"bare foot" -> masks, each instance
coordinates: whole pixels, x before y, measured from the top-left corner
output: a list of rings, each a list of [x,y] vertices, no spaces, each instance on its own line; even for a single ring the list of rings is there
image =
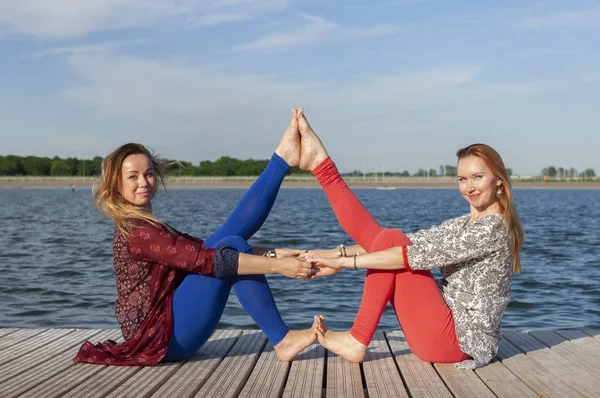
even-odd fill
[[[303,170],[313,171],[319,164],[329,156],[321,141],[309,124],[304,116],[302,107],[298,111],[298,125],[301,137],[301,155],[299,163],[300,168]]]
[[[281,342],[274,347],[275,352],[280,360],[285,362],[290,361],[305,348],[314,343],[317,337],[316,334],[317,321],[316,316],[313,325],[310,329],[300,330],[290,330]]]
[[[280,142],[275,151],[275,153],[281,157],[289,166],[294,167],[299,165],[300,157],[300,137],[298,127],[297,110],[292,108],[292,117],[289,124],[282,137]]]
[[[318,316],[319,324],[317,331],[317,337],[320,344],[327,349],[335,353],[350,362],[358,363],[363,361],[366,355],[367,347],[358,341],[348,332],[337,332],[329,330],[325,325],[323,317]]]

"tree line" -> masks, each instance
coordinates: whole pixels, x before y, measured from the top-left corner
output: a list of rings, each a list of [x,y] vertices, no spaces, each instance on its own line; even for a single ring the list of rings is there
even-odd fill
[[[596,177],[595,169],[588,168],[581,172],[579,172],[574,168],[567,168],[551,166],[543,169],[542,171],[542,175],[547,177],[563,179],[570,178],[580,177],[581,178],[591,178]]]
[[[0,157],[0,176],[98,176],[101,172],[102,157],[95,157],[91,160],[74,158],[63,159],[57,156],[53,158],[29,156],[23,157],[9,155]],[[255,176],[260,174],[267,164],[268,160],[257,160],[251,159],[241,160],[224,155],[215,161],[203,160],[196,166],[190,162],[164,159],[167,175],[174,176]],[[364,176],[403,177],[416,176],[420,177],[457,176],[457,166],[445,165],[439,165],[439,172],[434,169],[427,170],[421,169],[412,174],[407,171],[399,172],[379,172],[379,173],[355,171],[343,174],[347,176]],[[293,168],[290,174],[309,174],[297,168]]]
[[[100,176],[103,158],[98,156],[90,160],[70,157],[65,159],[56,156],[52,158],[31,156],[22,157],[13,155],[0,156],[0,176]],[[254,176],[259,175],[268,163],[268,159],[260,160],[251,159],[241,160],[226,156],[224,156],[214,161],[205,160],[194,166],[191,162],[164,159],[166,166],[166,174],[173,176]],[[368,177],[378,176],[385,177],[407,177],[411,176],[422,177],[457,176],[457,167],[450,165],[440,165],[438,169],[421,169],[411,174],[407,170],[400,172],[364,172],[357,170],[343,174],[347,176]],[[572,178],[596,178],[595,170],[589,168],[579,173],[575,168],[567,168],[550,166],[541,170],[541,176],[563,179]],[[290,174],[309,174],[297,168],[293,168]],[[508,174],[512,176],[512,170],[508,168]]]
[[[29,156],[23,157],[12,155],[0,156],[0,176],[97,176],[101,174],[102,157],[95,157],[91,160],[74,158],[63,159],[57,156],[53,158]],[[225,156],[213,161],[202,161],[195,167],[191,162],[163,159],[166,166],[165,174],[172,176],[251,176],[260,174],[267,164],[269,160],[257,160],[251,159],[241,160]],[[291,174],[303,174],[307,173],[297,168],[292,168]]]
[[[101,169],[102,157],[95,157],[91,160],[80,160],[76,158],[70,158],[62,159],[56,156],[54,158],[29,156],[23,157],[12,155],[0,156],[0,175],[5,176],[95,176],[101,174]]]

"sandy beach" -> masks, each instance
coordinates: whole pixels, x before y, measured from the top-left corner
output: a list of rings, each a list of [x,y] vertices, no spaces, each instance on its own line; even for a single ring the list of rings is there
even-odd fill
[[[354,177],[350,177],[345,179],[352,188],[367,189],[455,189],[457,184],[453,177],[437,177],[429,178],[413,177],[391,178],[372,180]],[[90,177],[0,177],[0,189],[61,189],[70,190],[74,184],[76,189],[91,189],[96,178]],[[250,186],[257,177],[169,177],[166,183],[168,188],[177,189],[244,189]],[[528,181],[513,180],[513,188],[518,189],[600,189],[600,181]],[[312,177],[287,176],[281,188],[290,189],[310,189],[319,188],[317,181]]]

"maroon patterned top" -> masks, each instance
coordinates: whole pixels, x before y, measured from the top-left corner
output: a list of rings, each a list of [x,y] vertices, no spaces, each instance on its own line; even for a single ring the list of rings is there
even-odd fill
[[[204,248],[202,240],[174,230],[170,232],[165,226],[156,226],[144,221],[136,221],[136,226],[131,230],[132,236],[128,239],[115,227],[113,243],[113,255],[118,296],[115,303],[115,314],[119,323],[125,342],[121,344],[108,340],[94,345],[88,341],[83,344],[74,360],[76,362],[117,365],[153,365],[159,362],[165,355],[173,327],[172,298],[176,289],[188,273],[211,275],[223,276],[237,272],[237,266],[222,267],[224,257],[230,258],[233,250],[226,245],[215,249]],[[215,270],[215,259],[218,266]]]

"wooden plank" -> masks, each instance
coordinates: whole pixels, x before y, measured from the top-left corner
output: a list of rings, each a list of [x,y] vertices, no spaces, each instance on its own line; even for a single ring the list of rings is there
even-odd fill
[[[411,352],[402,331],[395,331],[385,333],[388,342],[391,348],[405,383],[412,397],[452,397],[452,395],[434,368],[431,363],[423,361]]]
[[[579,366],[573,363],[546,346],[538,340],[528,334],[512,331],[504,335],[512,343],[527,354],[527,356],[536,361],[547,369],[557,377],[576,389],[584,395],[592,397],[596,396],[600,390],[600,378],[597,378],[586,372]]]
[[[583,332],[599,340],[600,340],[600,329],[585,329],[587,330],[583,330]]]
[[[593,341],[595,345],[599,342],[595,341],[597,340],[591,339],[593,336],[593,331],[587,331],[592,333],[592,335],[583,330],[554,330],[554,332],[570,340],[577,340],[581,339],[587,341]],[[600,330],[596,331],[596,335],[600,335]]]
[[[553,332],[569,340],[574,344],[578,345],[588,353],[593,355],[600,359],[600,339],[596,339],[592,337],[580,330],[557,330]]]
[[[0,365],[0,384],[46,361],[51,360],[66,351],[75,346],[79,347],[83,341],[101,332],[101,330],[76,330],[34,351],[24,355],[10,362]]]
[[[552,375],[556,378],[561,380],[584,395],[593,396],[600,390],[600,380],[593,377],[582,371],[582,369],[550,349],[533,337],[526,334],[514,331],[508,331],[504,333],[504,338],[520,350],[526,353],[527,357],[542,367],[547,370],[548,375]],[[594,391],[593,387],[597,387]]]
[[[82,398],[95,397],[116,396],[112,393],[120,386],[125,385],[130,385],[130,381],[137,375],[144,372],[147,378],[137,377],[136,380],[144,380],[150,383],[154,382],[148,372],[150,371],[152,376],[167,377],[172,373],[165,371],[165,364],[158,364],[152,367],[130,366],[125,367],[119,366],[85,365],[91,367],[100,367],[100,370],[92,374],[73,385],[67,390],[61,391],[60,398]],[[129,394],[117,396],[124,397],[144,397],[143,393],[139,395],[135,392],[129,391]],[[162,369],[163,373],[159,374]]]
[[[219,330],[214,332],[211,337],[198,352],[194,357],[184,363],[152,396],[156,398],[171,397],[185,398],[194,396],[210,377],[234,345],[242,333],[242,330]]]
[[[10,348],[14,346],[23,341],[45,332],[48,329],[21,329],[13,333],[8,334],[0,339],[0,351]],[[2,355],[0,352],[0,363],[4,362]]]
[[[504,397],[508,398],[517,397],[538,397],[538,395],[521,380],[518,378],[498,360],[494,359],[491,363],[481,368],[475,369],[475,372],[484,383],[499,397]]]
[[[236,343],[227,356],[220,364],[212,375],[197,393],[195,397],[236,397],[242,389],[252,371],[255,364],[266,343],[266,339],[264,335],[261,331],[244,331]]]
[[[69,391],[92,377],[96,373],[109,368],[103,365],[76,364],[68,368],[55,377],[48,379],[43,383],[28,391],[26,395],[32,397],[57,398],[62,397]]]
[[[550,348],[555,352],[578,365],[593,376],[600,377],[600,356],[596,355],[590,349],[589,344],[571,341],[560,334],[556,332],[547,330],[541,331],[529,331],[528,334],[532,336]],[[595,340],[586,335],[588,339]]]
[[[152,393],[157,389],[173,374],[183,365],[183,361],[174,363],[159,363],[151,367],[145,366],[122,367],[116,366],[108,366],[78,385],[73,389],[63,395],[64,398],[71,398],[78,397],[82,398],[95,397],[145,397]],[[101,390],[94,386],[102,386]]]
[[[280,362],[260,331],[217,331],[193,359],[184,363],[160,364],[154,367],[124,367],[75,364],[71,361],[84,339],[102,340],[119,336],[119,331],[41,329],[0,329],[0,386],[0,397],[9,398],[18,396],[33,397],[119,397],[123,396],[158,397],[226,396],[259,397],[361,397],[414,396],[469,396],[486,397],[493,393],[500,397],[525,396],[597,396],[600,389],[600,374],[598,366],[599,331],[532,331],[527,334],[506,331],[498,355],[502,362],[496,361],[474,372],[458,370],[451,364],[430,364],[417,359],[409,350],[401,331],[376,333],[363,365],[367,394],[363,388],[359,365],[350,363],[331,353],[327,359],[327,389],[323,390],[325,363],[324,349],[314,344],[298,356],[291,364]]]
[[[164,386],[174,375],[179,374],[173,381],[180,381],[179,385],[175,389],[175,394],[190,392],[190,387],[197,392],[202,385],[197,385],[197,380],[192,378],[182,379],[180,372],[185,362],[181,362],[161,363],[152,367],[145,367],[131,376],[123,382],[119,383],[116,389],[114,389],[106,397],[126,397],[130,396],[143,397],[149,396],[156,393],[163,386],[167,389],[174,386],[171,381],[168,386]],[[208,355],[216,356],[218,363],[212,362],[213,366],[210,368],[215,369],[232,346],[236,341],[241,332],[234,331],[224,335],[223,342],[216,342],[216,348],[213,342],[205,344]],[[204,368],[202,359],[198,360],[191,360],[190,364],[187,369],[197,367]],[[207,380],[211,372],[205,372],[205,379],[199,379],[202,383]],[[210,350],[214,348],[218,349],[218,355],[211,354]],[[220,338],[223,334],[219,333],[213,336],[216,340]],[[228,337],[234,336],[233,340]]]
[[[249,378],[239,396],[241,398],[255,398],[280,397],[283,391],[285,384],[287,375],[290,368],[290,362],[284,362],[280,361],[276,354],[272,345],[268,342],[258,360]]]
[[[39,349],[60,338],[73,332],[73,329],[48,329],[43,332],[31,337],[3,350],[1,354],[2,359],[1,363],[4,364],[8,363],[28,353],[37,351]]]
[[[63,380],[69,377],[69,369],[85,367],[99,370],[99,366],[76,364],[72,361],[79,349],[79,344],[63,353],[53,357],[48,356],[44,357],[44,361],[22,373],[18,376],[0,384],[0,396],[4,398],[16,397],[27,392],[27,397],[46,397],[42,392],[48,389],[57,380]],[[111,339],[116,340],[120,335],[120,331],[116,330],[107,330],[93,337],[99,340]],[[30,392],[34,387],[36,392]],[[72,387],[77,384],[71,384]]]
[[[13,328],[0,328],[0,338],[9,334],[14,333],[21,329]]]
[[[579,397],[581,394],[551,374],[543,367],[531,358],[527,356],[505,338],[500,341],[498,355],[502,362],[508,369],[539,395],[547,397]],[[509,332],[505,331],[504,335]]]
[[[327,379],[326,386],[326,394],[327,398],[343,398],[347,397],[360,398],[365,398],[365,389],[363,386],[360,365],[356,363],[349,362],[332,352],[328,352],[326,375]]]
[[[377,331],[374,336],[368,348],[365,362],[363,362],[363,366],[368,394],[370,398],[381,397],[385,398],[390,397],[409,397],[408,393],[402,381],[394,360],[394,356],[388,347],[386,339],[382,331]]]
[[[455,396],[462,397],[472,397],[476,398],[481,397],[495,397],[495,395],[477,375],[471,370],[463,370],[457,369],[453,363],[435,363],[434,366],[444,381]]]
[[[323,387],[325,360],[325,349],[317,343],[315,343],[308,347],[299,355],[295,358],[291,365],[286,385],[282,397],[284,398],[307,397],[321,398]]]

